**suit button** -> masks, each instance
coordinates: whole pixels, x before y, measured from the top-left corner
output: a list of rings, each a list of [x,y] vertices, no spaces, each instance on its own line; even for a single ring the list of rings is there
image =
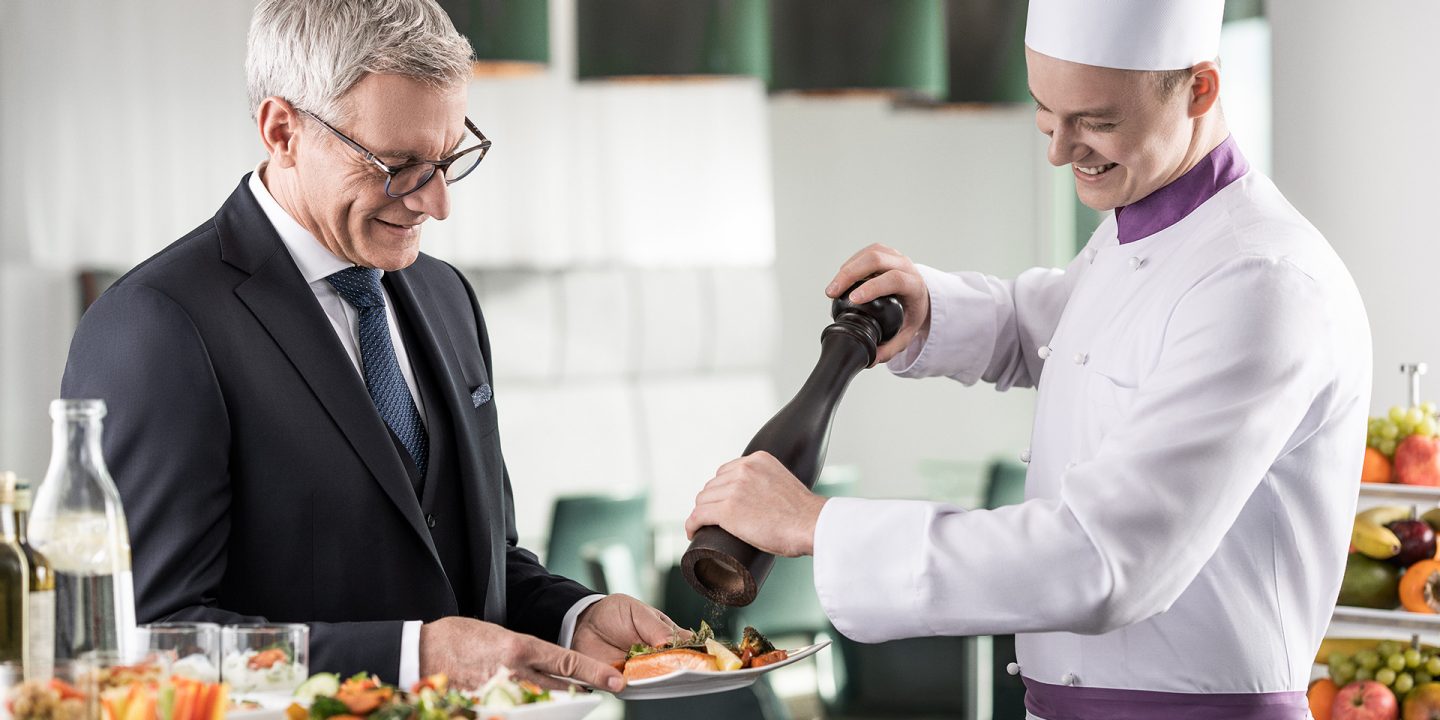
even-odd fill
[[[1014,676],[1019,674],[1021,670],[1021,666],[1018,663],[1012,662],[1006,666],[1006,672],[1010,675]]]
[[[1048,359],[1052,352],[1050,346],[1042,346],[1038,348],[1037,353],[1038,357],[1043,360]]]
[[[434,514],[428,514],[425,516],[425,520],[427,527],[432,529],[436,527],[436,520]]]

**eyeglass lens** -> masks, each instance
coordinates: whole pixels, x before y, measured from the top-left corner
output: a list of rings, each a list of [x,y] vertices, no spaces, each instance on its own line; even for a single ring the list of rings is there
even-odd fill
[[[395,174],[389,182],[388,193],[396,197],[413,192],[430,179],[434,172],[435,167],[427,162],[406,168]],[[470,173],[479,164],[484,154],[484,148],[478,146],[455,158],[451,164],[446,168],[444,178],[447,184],[456,182]]]

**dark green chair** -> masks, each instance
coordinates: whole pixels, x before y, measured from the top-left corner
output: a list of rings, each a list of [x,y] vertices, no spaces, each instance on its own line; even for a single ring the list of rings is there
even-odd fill
[[[991,658],[993,687],[992,694],[993,718],[1025,718],[1024,698],[1025,690],[1021,677],[1008,674],[1008,666],[1016,661],[1015,640],[1013,635],[993,636]],[[1024,489],[1027,466],[1010,460],[996,460],[990,467],[988,484],[986,490],[986,507],[991,509],[1007,505],[1019,504],[1024,501]]]
[[[1027,466],[1010,460],[996,460],[990,465],[985,495],[985,508],[992,509],[1007,505],[1019,504],[1023,502]]]
[[[652,565],[652,539],[648,517],[648,496],[641,494],[629,496],[592,495],[560,497],[555,500],[546,554],[546,567],[552,572],[574,579],[602,592],[624,592],[646,600],[650,594],[646,590]],[[613,573],[608,578],[601,572],[603,568],[625,562],[626,554],[630,565],[628,573]]]
[[[933,637],[911,638],[875,644],[861,644],[831,630],[831,657],[825,664],[829,677],[821,679],[821,698],[828,719],[837,720],[868,720],[882,718],[905,718],[913,720],[975,720],[978,688],[973,679],[977,661],[976,639],[968,637]]]

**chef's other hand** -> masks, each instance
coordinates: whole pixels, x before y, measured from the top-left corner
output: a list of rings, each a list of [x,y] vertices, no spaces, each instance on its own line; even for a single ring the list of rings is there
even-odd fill
[[[930,302],[929,293],[923,278],[914,264],[909,258],[892,248],[878,243],[862,249],[844,263],[825,290],[828,297],[837,298],[848,288],[871,275],[876,275],[849,295],[852,302],[861,304],[879,297],[894,295],[898,297],[904,309],[904,323],[894,337],[879,348],[876,363],[883,363],[904,350],[922,329],[928,327],[930,316]]]
[[[616,669],[600,661],[528,635],[513,632],[495,624],[464,617],[447,617],[422,625],[420,639],[420,677],[444,672],[458,688],[474,689],[491,677],[502,665],[513,671],[517,677],[549,689],[562,690],[570,685],[551,676],[573,678],[599,688],[617,692],[624,687],[623,678]]]
[[[625,659],[631,646],[637,643],[654,646],[669,642],[680,630],[665,614],[630,596],[617,594],[610,595],[586,608],[578,617],[571,646],[576,651],[611,665]]]
[[[696,498],[696,506],[686,522],[687,536],[693,539],[695,532],[703,526],[716,525],[762,551],[786,557],[794,557],[813,554],[815,528],[826,498],[814,494],[771,454],[761,451],[732,461],[720,467]]]

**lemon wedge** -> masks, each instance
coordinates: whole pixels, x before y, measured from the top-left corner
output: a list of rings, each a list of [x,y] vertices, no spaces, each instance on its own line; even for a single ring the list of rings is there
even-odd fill
[[[718,671],[730,671],[739,670],[742,665],[741,659],[723,645],[713,639],[707,639],[705,645],[707,651],[715,660]]]

